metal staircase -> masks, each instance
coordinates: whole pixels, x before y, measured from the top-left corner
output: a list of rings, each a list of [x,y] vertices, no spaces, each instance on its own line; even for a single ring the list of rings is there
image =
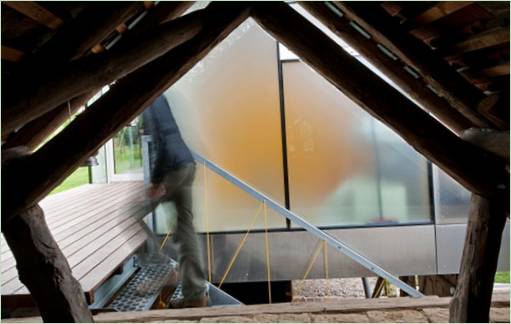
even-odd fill
[[[370,271],[383,278],[413,297],[423,297],[424,295],[382,268],[368,258],[346,244],[310,223],[298,215],[287,209],[271,198],[265,195],[212,162],[195,152],[193,152],[194,157],[197,162],[204,165],[209,169],[247,193],[259,201],[265,204],[272,209],[279,215],[289,220],[293,223],[298,225],[316,237],[324,241],[333,248],[349,257]]]
[[[120,290],[106,308],[118,311],[142,311],[151,309],[161,294],[166,285],[168,278],[174,275],[177,277],[178,263],[171,258],[168,262],[145,262],[139,266],[139,269],[133,277]],[[227,305],[238,306],[242,304],[241,302],[209,283],[209,301],[208,306],[223,306]],[[167,304],[172,300],[182,298],[181,287],[182,286],[178,285],[168,300],[163,301]]]

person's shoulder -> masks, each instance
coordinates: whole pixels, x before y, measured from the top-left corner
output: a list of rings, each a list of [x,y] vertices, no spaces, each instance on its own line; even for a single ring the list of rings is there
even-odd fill
[[[165,96],[163,95],[161,95],[157,97],[154,102],[156,104],[166,104],[167,106],[168,102]]]

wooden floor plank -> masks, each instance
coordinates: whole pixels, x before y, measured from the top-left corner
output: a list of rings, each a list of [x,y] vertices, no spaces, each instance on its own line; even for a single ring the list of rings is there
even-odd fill
[[[91,214],[91,217],[84,217],[83,221],[78,223],[62,232],[53,235],[59,247],[67,258],[73,253],[67,248],[71,243],[82,241],[80,246],[86,246],[93,243],[94,239],[86,235],[99,227],[104,227],[106,223],[111,223],[110,229],[118,225],[124,219],[131,216],[136,210],[137,206],[132,206],[133,210],[124,208],[128,201],[137,196],[137,192],[133,192],[130,196],[120,196],[113,200],[109,200],[107,205],[103,206],[102,210]],[[13,277],[17,276],[17,272],[15,268],[15,260],[13,258],[2,262],[2,280],[3,284],[8,283]],[[107,231],[103,231],[107,237],[112,235]],[[71,266],[75,264],[68,259]]]
[[[114,202],[121,201],[128,202],[138,196],[142,197],[143,195],[141,186],[133,186],[126,189],[132,191],[117,191],[119,192],[112,191],[108,196],[104,193],[103,200],[99,201],[99,203],[95,200],[87,200],[93,207],[84,213],[82,213],[86,210],[78,211],[71,216],[70,215],[67,224],[65,217],[60,222],[48,225],[58,244],[63,237],[61,233],[72,227],[74,228],[86,225],[84,224],[80,224],[81,221],[91,221],[91,215],[97,215],[92,217],[92,219],[101,217],[101,211],[109,207]],[[12,259],[9,261],[13,263],[12,254],[9,249],[1,258],[2,261],[1,266],[3,270],[8,265],[8,259]],[[8,252],[9,257],[6,256]]]
[[[87,206],[95,205],[95,201],[92,199],[104,197],[109,192],[115,192],[119,190],[114,186],[102,185],[104,186],[96,187],[95,191],[86,193],[82,195],[81,201],[77,204],[69,203],[66,201],[62,202],[59,210],[52,212],[44,209],[46,222],[48,224],[49,228],[55,230],[57,223],[64,223],[71,220],[75,214],[77,208],[83,205]],[[6,250],[2,250],[2,254],[11,251],[8,249]],[[63,215],[67,215],[67,217],[63,217]]]
[[[138,224],[134,224],[114,238],[107,241],[100,241],[90,249],[83,252],[79,260],[81,261],[73,268],[73,276],[80,279],[82,278],[96,266],[107,258],[124,244],[142,228]]]
[[[45,213],[48,225],[53,227],[58,222],[69,220],[70,213],[78,213],[85,208],[90,208],[91,204],[93,207],[96,201],[102,202],[106,201],[110,195],[114,195],[121,193],[134,187],[135,183],[131,182],[121,185],[110,185],[101,187],[87,195],[83,195],[77,200],[70,202],[66,202],[59,207],[52,210],[45,211]]]
[[[134,203],[139,197],[142,203],[144,186],[141,181],[121,183],[113,183],[105,185],[87,185],[72,192],[58,197],[46,200],[42,205],[51,210],[47,214],[50,229],[57,242],[67,257],[76,277],[83,278],[89,287],[95,287],[108,278],[108,276],[144,242],[146,234],[131,215],[139,212],[141,205]],[[2,299],[28,294],[27,290],[20,281],[15,270],[15,263],[9,250],[2,238],[2,269]],[[3,267],[9,264],[5,258],[10,255],[13,260],[9,270]],[[125,211],[119,212],[123,207]]]
[[[141,247],[144,242],[147,238],[147,234],[143,231],[140,231],[133,237],[128,241],[119,249],[108,258],[108,262],[103,262],[90,271],[86,276],[80,279],[83,289],[87,291],[92,292],[99,286],[101,282],[98,278],[105,277],[105,274],[108,275],[106,278],[114,272],[116,268],[113,264],[120,264],[125,261],[129,257],[130,251],[136,250]]]

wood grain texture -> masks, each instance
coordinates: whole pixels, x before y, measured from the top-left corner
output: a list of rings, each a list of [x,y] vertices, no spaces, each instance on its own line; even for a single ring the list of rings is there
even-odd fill
[[[488,323],[494,280],[497,266],[502,234],[506,222],[505,199],[487,199],[474,194],[472,197],[467,228],[467,234],[463,251],[460,270],[456,292],[451,302],[449,321],[458,323],[471,322]]]
[[[63,64],[51,74],[47,74],[29,87],[23,94],[11,100],[7,100],[3,107],[2,134],[9,132],[16,128],[37,118],[50,111],[57,106],[79,95],[90,92],[121,78],[195,36],[202,28],[201,14],[196,13],[167,23],[152,32],[133,38],[121,46],[116,46],[111,50],[97,55],[93,55],[76,60],[67,64]]]
[[[403,70],[404,63],[399,60],[395,60],[388,56],[378,47],[378,43],[366,38],[352,27],[350,21],[339,17],[332,12],[324,3],[318,2],[301,2],[300,4],[323,23],[364,57],[383,73],[393,81],[411,97],[421,104],[444,124],[458,134],[465,129],[470,127],[474,124],[456,110],[452,108],[448,102],[444,99],[439,97],[427,88],[427,84],[423,80],[415,78],[404,69]]]
[[[73,274],[89,298],[94,294],[93,290],[104,282],[114,270],[135,252],[147,238],[133,215],[138,215],[140,207],[134,202],[144,198],[144,187],[142,182],[123,182],[100,185],[89,185],[83,187],[91,187],[95,190],[87,191],[82,188],[72,189],[77,193],[72,195],[65,192],[56,195],[68,199],[77,195],[82,198],[70,202],[56,198],[51,199],[53,204],[57,202],[66,210],[63,214],[56,205],[49,209],[48,218],[54,222],[48,224],[49,229],[63,255],[66,259]],[[14,260],[9,249],[2,249],[2,301],[9,305],[14,305],[19,302],[25,303],[29,293],[25,286],[18,278]]]
[[[345,2],[336,2],[338,6],[348,18],[354,21],[364,28],[374,39],[387,47],[409,65],[413,67],[438,91],[446,98],[453,107],[479,127],[487,127],[492,125],[478,114],[475,108],[477,104],[483,97],[481,91],[471,84],[455,71],[444,61],[439,57],[425,44],[399,28],[398,24],[376,4]]]
[[[2,225],[2,231],[17,260],[17,267],[20,279],[28,288],[38,307],[42,317],[47,322],[92,322],[92,316],[87,306],[81,286],[71,274],[71,270],[64,256],[55,242],[44,220],[44,213],[38,205],[27,210],[11,221]]]
[[[62,19],[46,9],[35,2],[31,1],[6,1],[2,3],[24,15],[45,26],[52,30],[58,29],[63,23]]]

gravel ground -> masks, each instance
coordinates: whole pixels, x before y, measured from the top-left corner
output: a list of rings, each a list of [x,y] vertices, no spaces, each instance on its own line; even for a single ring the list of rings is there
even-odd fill
[[[326,297],[334,297],[365,298],[362,281],[361,278],[345,278],[341,279],[322,279],[300,280],[296,280],[292,282],[293,290],[293,299]],[[377,278],[368,278],[371,292],[373,288]]]

